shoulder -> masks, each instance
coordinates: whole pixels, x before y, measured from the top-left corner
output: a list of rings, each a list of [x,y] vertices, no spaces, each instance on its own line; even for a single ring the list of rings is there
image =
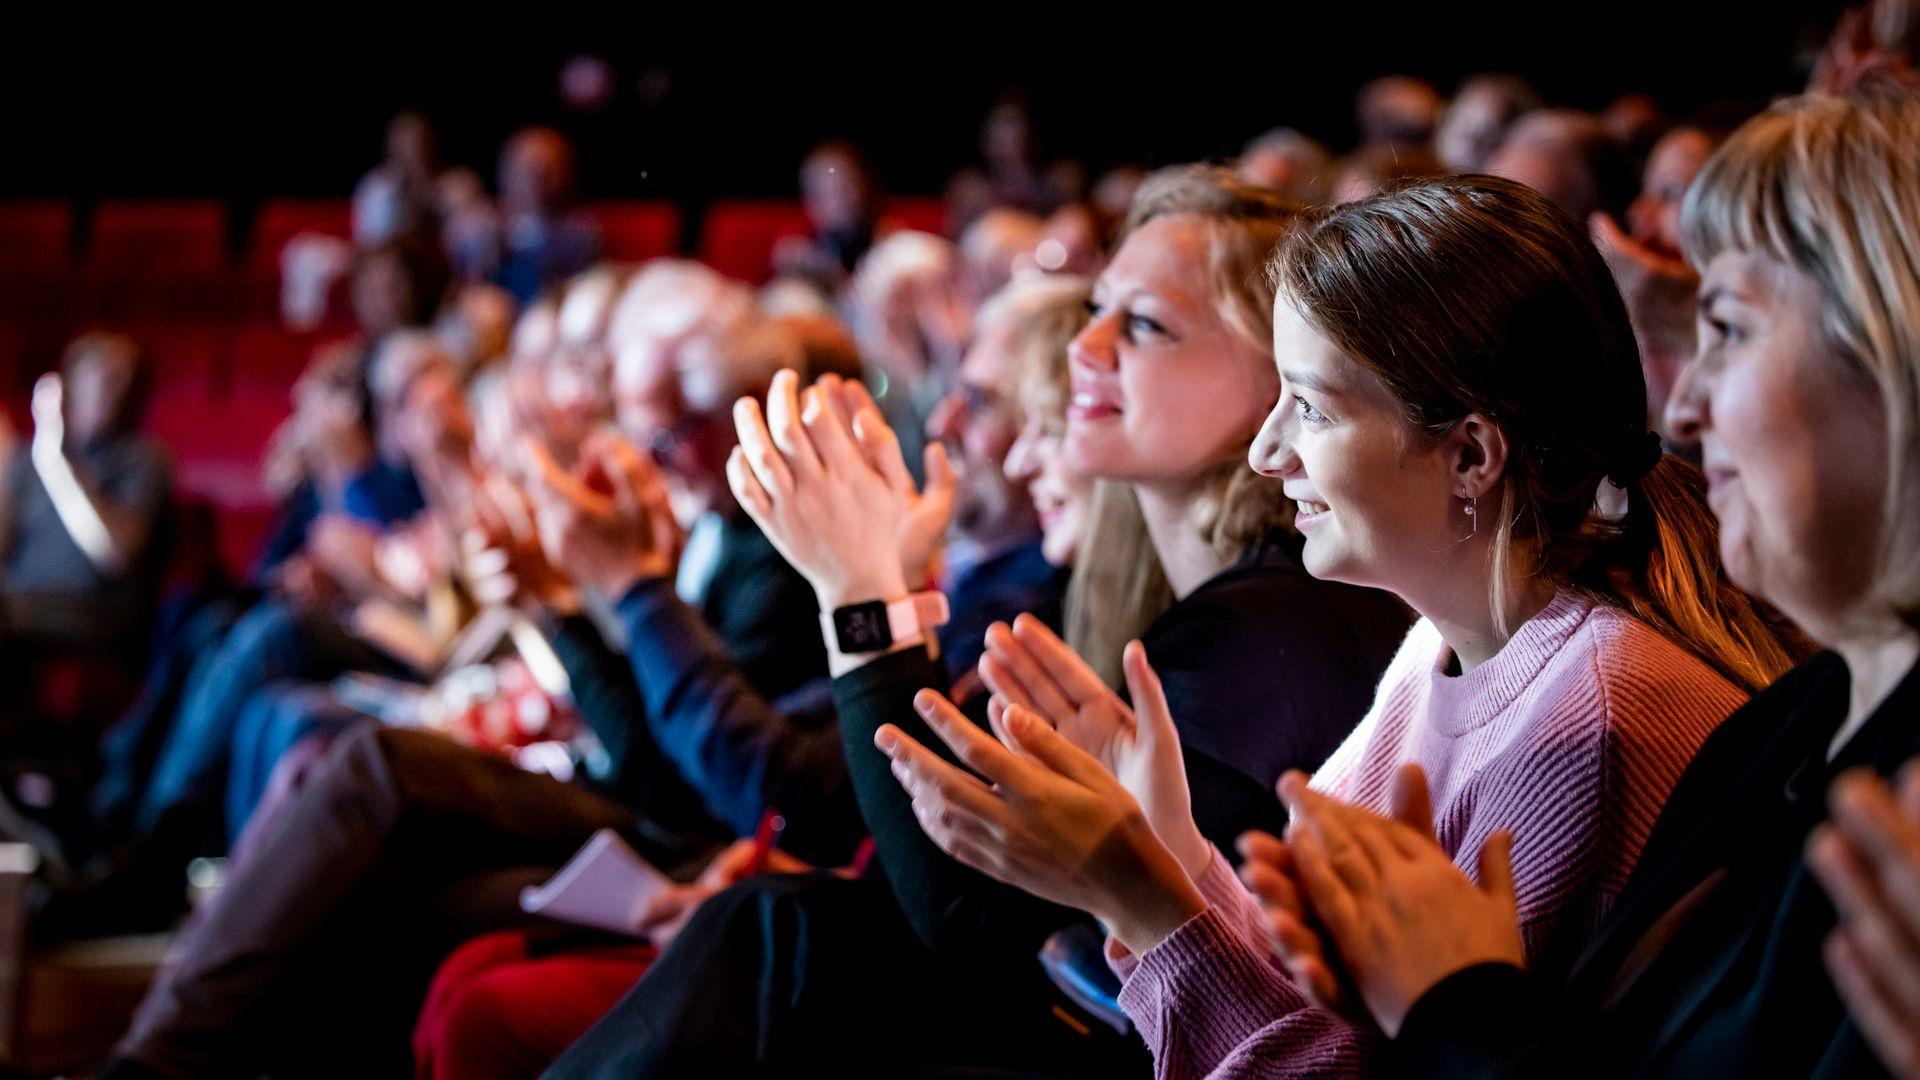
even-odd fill
[[[1147,632],[1148,644],[1166,652],[1237,663],[1246,658],[1345,659],[1359,637],[1378,640],[1382,655],[1403,637],[1409,620],[1397,601],[1386,593],[1317,580],[1289,561],[1268,561],[1246,565],[1224,572],[1169,608]]]
[[[1608,715],[1619,719],[1708,717],[1717,722],[1746,702],[1747,694],[1683,645],[1619,608],[1598,604],[1574,640],[1581,645]]]

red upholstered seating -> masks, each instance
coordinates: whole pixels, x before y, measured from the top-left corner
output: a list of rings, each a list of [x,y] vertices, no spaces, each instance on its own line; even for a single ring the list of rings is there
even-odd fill
[[[227,211],[217,200],[110,200],[99,203],[94,212],[88,247],[88,266],[96,272],[117,277],[151,278],[167,276],[216,276],[226,264]]]
[[[946,214],[944,200],[937,196],[896,196],[888,199],[884,205],[883,219],[909,229],[940,235],[946,234]]]
[[[588,204],[583,209],[598,225],[602,233],[605,254],[608,258],[625,262],[635,262],[679,252],[682,221],[680,211],[674,203],[656,201],[610,201]]]
[[[726,275],[755,283],[765,282],[771,275],[771,256],[776,242],[786,235],[808,235],[811,227],[799,202],[786,200],[717,200],[708,206],[704,218],[699,249],[701,259]]]
[[[63,272],[69,266],[74,214],[68,204],[60,200],[0,202],[0,277]]]
[[[256,272],[277,273],[281,251],[289,240],[303,233],[315,233],[346,239],[351,237],[351,203],[345,199],[275,199],[262,203],[255,220],[249,252],[249,263]]]

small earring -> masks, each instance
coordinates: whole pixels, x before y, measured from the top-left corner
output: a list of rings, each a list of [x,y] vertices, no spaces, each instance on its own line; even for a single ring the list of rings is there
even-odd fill
[[[1477,527],[1478,523],[1477,514],[1477,496],[1468,496],[1468,505],[1464,508],[1464,512],[1469,518],[1472,529],[1470,535],[1477,535]]]

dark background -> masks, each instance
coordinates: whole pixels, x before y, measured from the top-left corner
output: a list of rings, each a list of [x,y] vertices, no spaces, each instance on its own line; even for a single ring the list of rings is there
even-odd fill
[[[865,144],[895,191],[929,193],[972,158],[980,116],[1004,88],[1026,90],[1046,153],[1079,156],[1096,168],[1129,160],[1147,165],[1234,153],[1249,136],[1284,122],[1342,147],[1352,138],[1351,91],[1365,78],[1398,70],[1427,77],[1446,91],[1466,72],[1510,69],[1531,78],[1554,101],[1595,108],[1627,89],[1653,92],[1677,115],[1728,97],[1755,103],[1793,89],[1839,5],[1694,2],[1385,5],[1357,2],[1227,9],[1188,2],[1142,8],[1112,4],[1079,12],[958,5],[849,10],[787,7],[772,16],[741,6],[676,20],[643,5],[616,19],[536,6],[493,12],[475,3],[438,21],[347,10],[283,7],[185,25],[175,18],[144,25],[103,11],[73,25],[17,29],[0,69],[8,161],[0,176],[0,196],[211,195],[246,203],[266,196],[343,196],[378,155],[382,124],[398,107],[424,108],[442,132],[443,157],[488,177],[502,136],[524,122],[553,122],[579,139],[587,197],[790,194],[796,160],[816,138],[841,134]],[[580,52],[605,57],[618,73],[613,105],[592,116],[566,111],[557,93],[559,67]]]

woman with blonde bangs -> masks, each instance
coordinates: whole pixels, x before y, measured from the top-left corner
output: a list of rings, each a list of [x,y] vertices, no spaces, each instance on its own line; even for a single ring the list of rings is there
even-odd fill
[[[1687,197],[1683,218],[1687,249],[1701,270],[1701,346],[1667,409],[1670,429],[1700,444],[1726,572],[1775,606],[1827,649],[1777,680],[1716,730],[1672,791],[1635,875],[1568,979],[1529,975],[1515,921],[1513,879],[1495,844],[1476,880],[1452,868],[1419,807],[1398,807],[1393,820],[1295,786],[1290,844],[1266,865],[1292,891],[1270,910],[1292,976],[1387,1034],[1390,1071],[1422,1076],[1845,1076],[1916,1072],[1917,882],[1920,873],[1920,771],[1908,768],[1898,802],[1883,778],[1920,752],[1920,375],[1920,101],[1891,94],[1850,99],[1810,96],[1783,101],[1740,129],[1712,159]]]

